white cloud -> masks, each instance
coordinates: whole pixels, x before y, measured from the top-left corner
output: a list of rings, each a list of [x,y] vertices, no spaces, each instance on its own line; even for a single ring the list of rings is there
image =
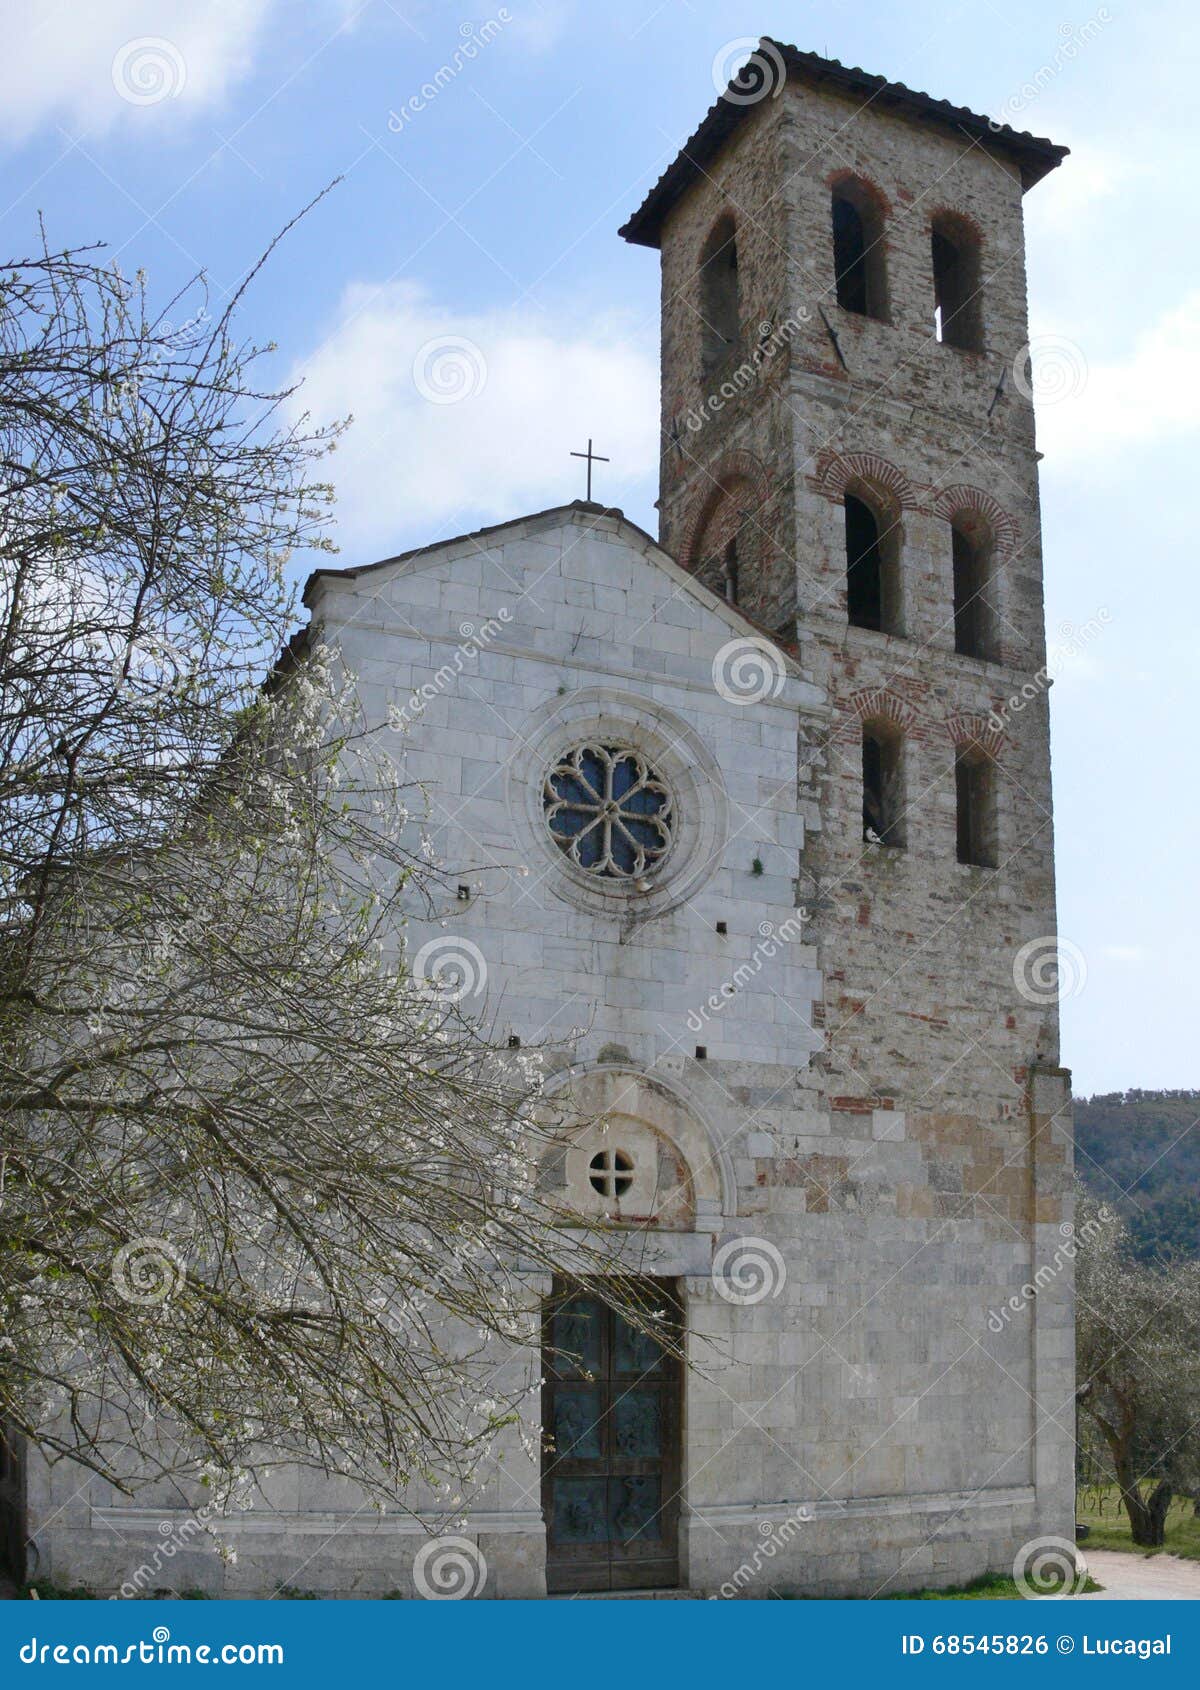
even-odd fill
[[[1064,374],[1064,398],[1037,405],[1038,446],[1060,460],[1091,457],[1100,450],[1178,436],[1200,427],[1200,384],[1194,378],[1200,363],[1200,289],[1163,314],[1143,331],[1126,359],[1093,363],[1085,348],[1060,336],[1042,336]],[[1039,335],[1032,339],[1036,359]],[[1074,348],[1070,357],[1064,355],[1063,347]]]
[[[1152,953],[1147,947],[1140,945],[1108,945],[1103,948],[1102,955],[1115,962],[1134,965],[1144,964],[1152,959]]]
[[[338,542],[344,552],[389,552],[492,520],[502,520],[583,496],[584,466],[567,455],[590,438],[613,462],[596,466],[595,498],[618,505],[631,487],[645,488],[658,472],[658,372],[655,351],[620,318],[556,318],[530,308],[450,314],[409,281],[379,287],[356,283],[345,291],[332,330],[296,373],[304,378],[299,406],[323,422],[352,413],[355,421],[328,466],[338,491]]]
[[[0,129],[9,140],[20,141],[45,124],[57,122],[99,133],[126,119],[144,117],[148,110],[188,116],[220,102],[229,88],[248,72],[273,0],[65,0],[54,6],[42,0],[0,0],[0,26],[4,47],[0,60]]]
[[[570,0],[508,0],[505,10],[511,15],[510,32],[526,50],[536,53],[550,51],[564,36],[574,8]]]

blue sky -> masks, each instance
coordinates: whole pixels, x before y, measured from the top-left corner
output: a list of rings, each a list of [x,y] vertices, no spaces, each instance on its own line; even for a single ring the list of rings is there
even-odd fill
[[[1191,506],[1200,411],[1200,302],[1190,190],[1199,162],[1192,81],[1200,17],[1184,4],[907,3],[725,4],[717,0],[480,0],[475,8],[414,0],[90,0],[90,4],[1,0],[0,128],[6,256],[32,250],[40,211],[54,245],[103,240],[163,298],[200,267],[220,300],[276,230],[335,175],[343,182],[293,234],[257,283],[245,312],[246,333],[277,342],[277,377],[305,376],[305,401],[321,419],[353,412],[357,422],[334,460],[343,562],[358,562],[582,493],[581,468],[566,454],[592,434],[614,462],[598,471],[597,494],[652,530],[657,450],[657,255],[622,243],[614,232],[714,100],[714,65],[729,70],[743,40],[767,33],[1011,121],[1072,147],[1072,158],[1027,197],[1032,328],[1054,349],[1039,416],[1050,646],[1060,648],[1052,697],[1062,933],[1084,958],[1064,1007],[1064,1054],[1080,1091],[1200,1084],[1193,1020],[1200,792],[1184,738],[1194,719]],[[444,342],[465,340],[480,354],[447,358]],[[459,381],[470,387],[470,402],[440,403]],[[416,109],[441,66],[454,72]],[[1099,617],[1094,638],[1071,634]]]

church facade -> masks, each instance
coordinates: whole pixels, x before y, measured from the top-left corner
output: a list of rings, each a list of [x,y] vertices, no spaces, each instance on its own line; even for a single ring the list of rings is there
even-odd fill
[[[1043,960],[1056,941],[1037,463],[1028,379],[1021,195],[1061,159],[1062,148],[829,61],[766,41],[622,231],[662,260],[662,447],[659,539],[599,504],[571,503],[361,569],[318,572],[306,590],[315,632],[342,652],[372,719],[405,716],[404,768],[429,791],[432,845],[463,884],[450,922],[408,935],[411,952],[458,957],[475,1009],[511,1040],[546,1050],[550,1090],[584,1124],[543,1169],[543,1184],[581,1214],[614,1216],[627,1230],[626,1260],[682,1325],[690,1366],[677,1367],[593,1299],[556,1305],[549,1280],[528,1285],[550,1312],[543,1386],[470,1496],[446,1552],[474,1568],[467,1593],[497,1598],[612,1591],[872,1596],[1004,1571],[1034,1539],[1073,1539],[1073,1345],[1070,1272],[1070,1090]],[[298,1585],[329,1595],[427,1594],[439,1521],[365,1512],[353,1496],[297,1476],[274,1507],[234,1523],[237,1563],[223,1566],[191,1544],[170,1582],[250,1595]],[[31,1528],[54,1578],[118,1586],[163,1528],[161,1510],[123,1507],[95,1481],[68,1497],[56,1477],[31,1491]]]

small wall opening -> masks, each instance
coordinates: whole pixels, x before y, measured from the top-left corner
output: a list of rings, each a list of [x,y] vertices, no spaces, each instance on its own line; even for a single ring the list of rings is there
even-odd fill
[[[710,232],[702,253],[700,272],[700,306],[702,321],[702,369],[707,376],[722,363],[739,341],[740,307],[736,234],[732,217],[727,214],[721,217]]]
[[[996,867],[995,769],[992,760],[980,750],[970,749],[958,752],[955,765],[957,832],[957,859],[960,863],[985,867]]]
[[[832,191],[831,211],[837,303],[845,309],[878,320],[887,320],[886,276],[883,243],[883,220],[874,196],[859,183],[843,180]]]
[[[851,625],[891,633],[898,633],[900,625],[899,565],[899,529],[893,521],[882,525],[875,510],[858,495],[846,492],[844,499],[847,578],[847,613]]]
[[[964,350],[983,351],[983,325],[981,301],[981,269],[978,237],[963,220],[948,214],[935,219],[932,226],[931,241],[935,305],[935,335],[940,342]]]
[[[982,659],[992,659],[995,653],[994,616],[991,601],[991,576],[990,545],[984,537],[967,531],[964,525],[956,521],[951,528],[953,572],[953,599],[955,650],[960,654]]]
[[[892,728],[876,723],[864,724],[862,735],[862,835],[864,842],[900,848],[904,847],[903,743],[900,735]]]
[[[727,541],[722,558],[722,582],[726,601],[735,606],[738,602],[739,574],[738,539],[735,534]]]

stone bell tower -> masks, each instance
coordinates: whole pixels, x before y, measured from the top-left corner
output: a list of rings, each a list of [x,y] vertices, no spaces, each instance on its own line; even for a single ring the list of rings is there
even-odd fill
[[[816,1016],[825,1047],[800,1078],[813,1130],[762,1181],[808,1191],[801,1250],[840,1308],[837,1347],[858,1365],[912,1359],[892,1380],[898,1487],[910,1493],[1008,1487],[1034,1498],[1027,1529],[1069,1534],[1073,1517],[1071,1292],[1069,1259],[1070,1085],[1058,1053],[1052,817],[1037,463],[1029,379],[1022,198],[1067,150],[874,75],[765,39],[621,232],[662,252],[661,534],[663,546],[791,651],[831,702],[828,729],[798,736],[798,780],[812,807],[796,883],[825,981]],[[932,1436],[900,1431],[910,1398]],[[1020,1290],[1049,1261],[1055,1273],[1034,1299]]]

